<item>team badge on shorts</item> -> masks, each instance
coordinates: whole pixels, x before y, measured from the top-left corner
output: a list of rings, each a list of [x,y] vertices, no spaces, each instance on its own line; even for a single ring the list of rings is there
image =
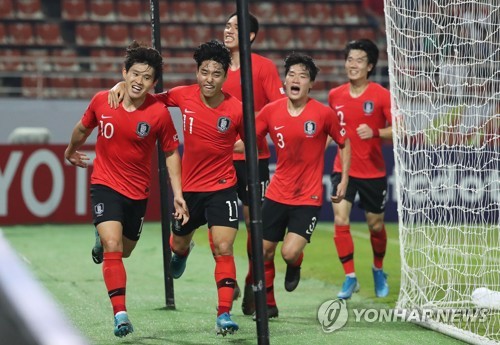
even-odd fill
[[[223,133],[227,131],[230,127],[231,122],[230,118],[223,116],[219,118],[217,124],[218,131]]]
[[[143,138],[147,136],[149,134],[150,130],[150,126],[148,123],[144,122],[139,122],[136,129],[136,134]]]
[[[316,123],[313,121],[306,121],[304,125],[304,131],[306,135],[307,136],[311,136],[315,134],[316,132]]]
[[[365,115],[370,116],[371,114],[374,110],[374,102],[372,101],[365,101],[363,105],[363,110],[365,114]]]
[[[94,212],[97,217],[102,216],[102,215],[104,211],[104,204],[102,203],[98,203],[98,204],[94,206]]]

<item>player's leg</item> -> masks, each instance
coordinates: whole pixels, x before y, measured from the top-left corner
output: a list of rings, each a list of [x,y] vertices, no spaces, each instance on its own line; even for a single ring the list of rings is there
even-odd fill
[[[296,289],[299,283],[301,266],[304,256],[303,251],[307,243],[309,243],[313,232],[316,226],[320,210],[320,206],[289,206],[289,213],[288,232],[284,239],[281,251],[282,256],[287,264],[287,268],[285,278],[285,289],[290,292]]]
[[[372,270],[374,279],[375,293],[377,297],[386,297],[389,292],[389,287],[387,283],[387,275],[383,270],[383,260],[385,255],[387,244],[387,236],[384,221],[384,214],[387,195],[387,181],[385,177],[383,178],[360,181],[359,190],[360,200],[362,205],[365,210],[366,219],[370,234],[370,239],[374,257]]]
[[[182,225],[180,221],[174,220],[172,223],[171,234],[169,242],[172,253],[172,257],[170,261],[170,272],[173,278],[176,279],[180,278],[184,272],[186,267],[188,257],[194,246],[192,239],[195,230],[206,223],[205,210],[206,193],[190,192],[185,192],[184,196],[190,216],[189,220],[186,224]]]
[[[264,269],[266,288],[266,295],[267,313],[269,318],[278,317],[278,310],[274,292],[275,265],[274,262],[275,252],[278,242],[282,241],[284,238],[288,221],[288,206],[265,198],[262,207],[263,233],[264,265]]]
[[[244,294],[242,303],[242,307],[244,315],[250,315],[254,312],[253,294],[251,287],[252,280],[251,277],[252,262],[251,253],[251,241],[250,220],[249,201],[247,185],[246,165],[244,160],[233,161],[237,177],[237,195],[242,204],[243,219],[245,223],[246,233],[246,244],[248,263],[248,272],[245,278]],[[234,299],[235,300],[242,294],[237,283],[236,285]]]
[[[97,264],[101,264],[103,260],[103,248],[102,244],[101,239],[97,230],[97,228],[95,228],[95,242],[91,252],[92,260]]]
[[[336,297],[345,299],[350,298],[354,292],[359,291],[359,285],[356,277],[354,265],[354,245],[350,230],[350,215],[356,192],[355,183],[355,179],[350,178],[345,197],[340,203],[332,203],[334,218],[334,242],[339,259],[342,264],[345,275],[346,276],[340,292]],[[332,187],[332,193],[335,193],[337,185],[340,181],[340,173],[335,173],[331,175]]]
[[[92,204],[93,220],[101,241],[103,249],[103,262],[102,271],[103,277],[113,309],[114,321],[114,335],[121,337],[133,332],[133,328],[128,318],[125,300],[126,286],[126,273],[122,258],[123,258],[123,230],[122,225],[125,221],[124,214],[124,210],[126,206],[127,198],[108,187],[100,185],[91,185],[91,200]]]
[[[231,334],[238,330],[239,326],[231,319],[230,310],[232,309],[234,288],[236,283],[236,268],[233,253],[233,247],[237,232],[239,222],[237,196],[235,188],[230,188],[223,190],[211,193],[206,202],[206,213],[209,228],[211,232],[214,248],[215,269],[214,276],[217,288],[218,302],[217,308],[216,333],[222,335]]]

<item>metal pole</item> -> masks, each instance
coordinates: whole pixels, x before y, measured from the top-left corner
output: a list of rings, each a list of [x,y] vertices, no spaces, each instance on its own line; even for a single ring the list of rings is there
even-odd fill
[[[261,197],[259,192],[260,188],[255,127],[255,119],[253,91],[251,57],[249,15],[247,0],[237,0],[237,7],[240,59],[243,110],[245,134],[245,152],[247,179],[249,198],[250,219],[252,252],[253,276],[253,288],[255,297],[257,336],[259,345],[265,345],[269,344],[269,333],[267,312],[265,278],[264,273],[264,267],[262,233]]]
[[[165,296],[166,306],[167,309],[175,309],[175,303],[173,279],[169,270],[171,257],[171,251],[169,242],[170,236],[170,226],[171,208],[169,204],[170,196],[170,183],[168,173],[166,168],[165,155],[159,142],[157,142],[158,163],[159,173],[160,198],[161,216],[162,241],[164,273]],[[161,53],[160,29],[159,14],[159,0],[150,0],[150,8],[152,32],[152,46]],[[163,80],[161,74],[155,87],[155,93],[161,93],[163,90]]]

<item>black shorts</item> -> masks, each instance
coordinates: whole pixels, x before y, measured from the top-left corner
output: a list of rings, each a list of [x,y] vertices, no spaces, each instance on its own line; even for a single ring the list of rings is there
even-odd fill
[[[93,215],[93,222],[96,226],[100,223],[107,221],[117,221],[121,222],[123,229],[123,236],[133,241],[137,241],[141,234],[145,214],[147,206],[148,199],[135,200],[129,198],[106,186],[96,184],[91,186],[90,190],[92,211]]]
[[[290,205],[284,204],[265,198],[262,207],[263,235],[263,239],[273,242],[278,242],[283,240],[288,227],[288,232],[292,232],[304,237],[309,243],[313,232],[316,226],[321,208],[320,206],[300,205]]]
[[[237,179],[237,191],[238,197],[241,201],[243,205],[248,206],[249,202],[248,191],[247,186],[246,165],[244,160],[238,160],[234,162],[234,166],[236,171]],[[258,159],[259,183],[259,195],[261,195],[261,201],[263,201],[265,193],[270,181],[269,164],[269,159]]]
[[[359,193],[360,202],[359,203],[359,207],[363,209],[367,212],[378,214],[385,212],[385,206],[387,199],[387,179],[386,177],[370,179],[364,179],[349,177],[348,185],[345,197],[346,200],[353,204],[357,193]],[[337,186],[341,179],[341,173],[331,173],[332,195],[336,193]]]
[[[219,226],[231,227],[237,230],[239,224],[237,195],[234,187],[212,192],[184,192],[183,195],[188,207],[190,217],[188,222],[183,227],[180,222],[174,220],[172,224],[172,229],[173,233],[179,236],[185,236],[203,225],[208,223],[208,227]]]

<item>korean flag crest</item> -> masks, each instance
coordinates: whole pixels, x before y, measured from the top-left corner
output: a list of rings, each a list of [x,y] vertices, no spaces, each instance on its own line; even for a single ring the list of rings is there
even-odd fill
[[[315,122],[313,121],[306,121],[304,125],[304,131],[307,137],[308,136],[313,136],[316,132],[316,128],[317,126]]]
[[[144,122],[139,122],[136,129],[136,134],[141,137],[143,138],[147,136],[149,134],[150,130],[150,126],[148,123]]]
[[[230,118],[223,116],[221,118],[220,116],[217,122],[217,128],[219,132],[223,133],[227,131],[230,127],[231,122]]]
[[[366,116],[367,115],[371,115],[374,110],[374,102],[372,101],[365,101],[363,105],[363,110]]]

